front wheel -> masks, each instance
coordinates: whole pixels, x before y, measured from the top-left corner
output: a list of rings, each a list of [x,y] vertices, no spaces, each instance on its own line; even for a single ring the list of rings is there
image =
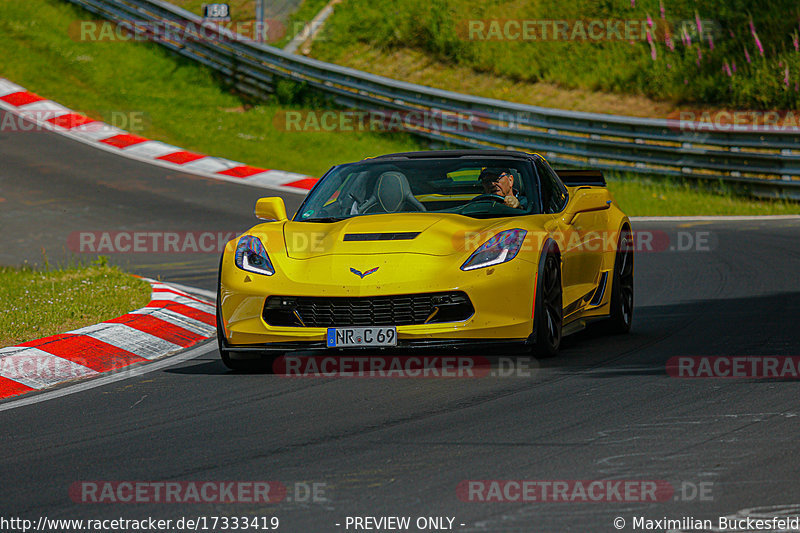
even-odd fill
[[[231,370],[246,372],[268,372],[272,370],[272,364],[276,357],[274,356],[268,356],[251,359],[232,359],[229,351],[220,350],[221,358],[226,367]]]
[[[249,372],[271,370],[272,364],[277,356],[268,356],[252,359],[235,359],[231,357],[231,351],[226,348],[224,342],[224,329],[222,323],[220,303],[220,285],[218,280],[216,311],[216,320],[218,349],[223,364],[230,370]]]
[[[549,252],[545,259],[544,265],[537,281],[535,312],[536,325],[534,354],[540,358],[554,357],[558,352],[562,336],[563,312],[562,290],[560,264],[558,257]]]

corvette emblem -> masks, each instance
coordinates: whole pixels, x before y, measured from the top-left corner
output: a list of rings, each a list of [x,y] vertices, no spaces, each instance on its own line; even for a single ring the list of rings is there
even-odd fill
[[[363,273],[356,269],[351,267],[350,271],[358,276],[363,279],[364,277],[377,271],[379,267],[376,267],[366,271]]]

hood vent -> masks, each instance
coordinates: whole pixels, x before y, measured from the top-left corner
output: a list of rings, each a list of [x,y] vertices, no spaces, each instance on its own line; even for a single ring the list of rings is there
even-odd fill
[[[411,240],[417,237],[421,232],[395,232],[393,233],[353,233],[345,234],[343,240],[346,241],[375,241],[398,240]]]

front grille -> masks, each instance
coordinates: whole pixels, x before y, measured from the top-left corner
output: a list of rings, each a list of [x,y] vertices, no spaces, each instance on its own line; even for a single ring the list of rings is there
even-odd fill
[[[310,327],[369,326],[393,326],[460,321],[466,320],[474,313],[474,309],[467,295],[460,291],[368,297],[307,297],[271,296],[265,303],[263,314],[264,320],[269,324],[275,326]]]

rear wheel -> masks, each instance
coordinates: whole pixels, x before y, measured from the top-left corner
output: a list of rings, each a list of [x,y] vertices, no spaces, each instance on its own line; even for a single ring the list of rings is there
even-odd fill
[[[535,315],[536,325],[534,354],[542,358],[553,357],[558,353],[562,336],[563,308],[560,262],[557,256],[548,252],[541,273],[537,282],[536,305]]]
[[[610,303],[610,317],[599,324],[603,332],[613,334],[628,333],[631,329],[633,313],[634,297],[634,259],[632,235],[629,229],[625,227],[620,236],[614,265],[613,282]]]

